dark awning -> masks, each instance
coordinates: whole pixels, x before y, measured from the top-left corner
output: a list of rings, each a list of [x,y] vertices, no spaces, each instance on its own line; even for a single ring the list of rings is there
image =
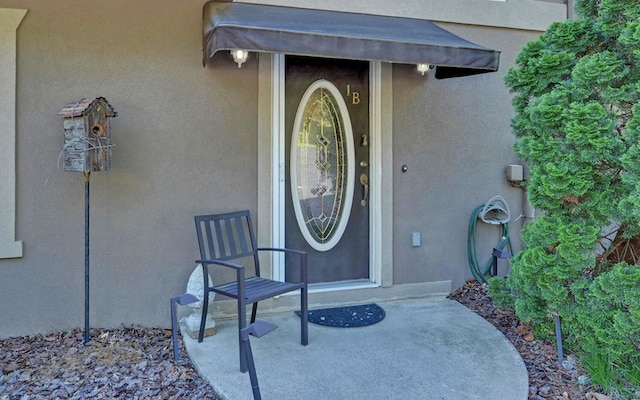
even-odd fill
[[[249,51],[364,60],[374,60],[387,62],[411,64],[425,63],[436,65],[436,78],[448,78],[497,71],[499,62],[499,51],[489,49],[466,40],[426,20],[308,9],[229,2],[222,0],[215,0],[204,4],[204,64],[219,50],[241,49]]]

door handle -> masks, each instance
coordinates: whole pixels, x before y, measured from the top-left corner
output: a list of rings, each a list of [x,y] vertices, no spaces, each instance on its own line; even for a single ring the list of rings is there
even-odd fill
[[[365,207],[367,205],[367,201],[369,193],[369,185],[368,178],[367,174],[363,173],[360,176],[360,183],[362,186],[363,194],[363,198],[361,201],[361,206]]]

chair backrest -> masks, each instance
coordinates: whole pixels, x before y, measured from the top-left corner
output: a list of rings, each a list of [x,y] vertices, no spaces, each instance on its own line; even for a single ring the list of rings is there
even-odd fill
[[[220,214],[195,216],[195,220],[199,244],[200,251],[202,259],[226,261],[248,257],[254,257],[255,274],[260,277],[260,269],[256,241],[249,210]]]

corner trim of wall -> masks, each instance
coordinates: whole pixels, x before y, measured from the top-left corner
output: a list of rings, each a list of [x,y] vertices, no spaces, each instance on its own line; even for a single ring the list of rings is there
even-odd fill
[[[28,10],[0,8],[0,92],[4,95],[0,96],[0,204],[3,204],[0,208],[0,258],[17,258],[22,257],[23,251],[22,241],[15,241],[16,201],[16,68],[16,57],[17,29]]]

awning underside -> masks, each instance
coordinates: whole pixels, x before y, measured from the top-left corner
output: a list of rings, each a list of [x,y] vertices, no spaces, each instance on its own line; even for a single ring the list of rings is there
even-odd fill
[[[422,63],[436,65],[436,78],[448,78],[497,71],[499,62],[499,51],[489,49],[466,40],[426,20],[297,8],[217,1],[210,1],[204,5],[204,60],[205,64],[218,50],[244,49],[248,51],[376,61],[410,64]]]

